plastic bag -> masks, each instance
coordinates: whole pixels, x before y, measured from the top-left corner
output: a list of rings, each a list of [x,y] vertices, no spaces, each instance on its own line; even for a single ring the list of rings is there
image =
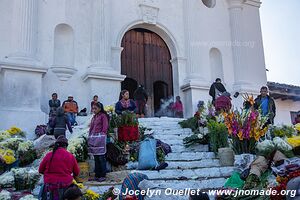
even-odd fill
[[[249,154],[243,154],[239,155],[235,155],[235,159],[234,166],[237,170],[237,172],[242,173],[245,169],[249,168],[250,164],[255,160],[256,156],[257,155]]]
[[[33,142],[34,146],[34,150],[35,149],[39,152],[43,151],[43,150],[47,149],[56,142],[56,140],[54,136],[48,135],[42,135],[41,137],[37,139]]]
[[[157,167],[158,165],[156,151],[156,145],[157,141],[154,139],[147,138],[141,143],[139,151],[138,168],[138,169],[142,170],[151,169]]]
[[[236,188],[241,189],[242,189],[244,185],[244,181],[240,178],[240,174],[238,172],[234,172],[231,176],[232,177],[228,178],[224,186],[227,188],[238,189]]]

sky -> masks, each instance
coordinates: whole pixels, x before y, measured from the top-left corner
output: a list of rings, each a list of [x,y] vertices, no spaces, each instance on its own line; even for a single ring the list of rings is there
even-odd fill
[[[262,4],[260,9],[260,13],[264,48],[266,67],[269,71],[267,73],[268,81],[273,81],[281,83],[291,84],[300,86],[300,0],[262,0]]]

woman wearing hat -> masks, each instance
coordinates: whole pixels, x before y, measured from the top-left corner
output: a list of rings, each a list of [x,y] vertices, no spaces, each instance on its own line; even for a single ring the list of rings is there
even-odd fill
[[[71,185],[73,180],[73,176],[78,176],[79,172],[79,168],[76,160],[74,156],[69,152],[66,149],[68,145],[68,140],[62,135],[57,138],[54,146],[53,151],[48,153],[43,159],[39,167],[39,173],[44,174],[44,185],[41,190],[39,199],[46,200],[58,200],[63,199],[63,195],[65,190]]]

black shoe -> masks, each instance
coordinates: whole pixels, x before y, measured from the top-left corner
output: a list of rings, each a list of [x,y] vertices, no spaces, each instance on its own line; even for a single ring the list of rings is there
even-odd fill
[[[154,169],[157,170],[159,170],[157,171],[164,169],[168,167],[168,164],[164,162],[162,163]]]

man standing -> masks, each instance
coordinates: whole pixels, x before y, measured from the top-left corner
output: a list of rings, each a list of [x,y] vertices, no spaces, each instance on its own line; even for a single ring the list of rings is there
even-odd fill
[[[76,119],[76,115],[78,112],[78,105],[76,101],[75,102],[72,95],[69,95],[68,98],[68,100],[64,101],[62,107],[64,108],[66,115],[67,115],[72,126],[75,125],[77,125]]]
[[[226,90],[223,84],[222,83],[220,78],[217,78],[213,84],[211,86],[209,92],[209,94],[212,98],[212,102],[214,105],[215,100],[222,95],[222,93],[226,92]]]
[[[254,108],[256,109],[260,109],[261,111],[262,116],[267,116],[268,118],[267,124],[266,125],[270,124],[274,124],[274,120],[276,113],[276,107],[274,99],[268,95],[268,89],[266,86],[262,86],[264,87],[261,87],[260,94],[255,100]]]
[[[139,85],[139,86],[134,93],[134,98],[137,109],[136,113],[137,115],[137,117],[139,117],[143,118],[145,116],[146,112],[145,110],[147,101],[148,100],[148,96],[143,86],[144,85]]]
[[[94,105],[96,105],[98,102],[98,95],[94,95],[93,100],[92,102],[91,100],[91,113],[93,113],[93,109],[92,109]]]
[[[51,115],[55,114],[57,108],[60,107],[61,103],[59,99],[58,100],[58,96],[57,93],[53,93],[52,95],[52,99],[50,100],[49,101],[49,105],[50,109],[49,116],[53,116]]]

